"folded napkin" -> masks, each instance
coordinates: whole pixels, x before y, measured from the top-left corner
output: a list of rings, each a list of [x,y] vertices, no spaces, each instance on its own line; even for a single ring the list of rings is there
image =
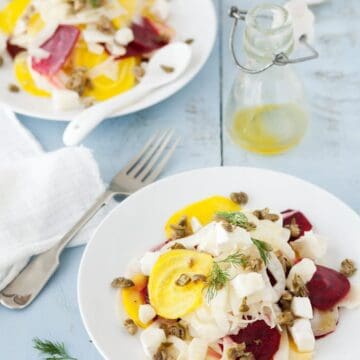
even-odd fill
[[[28,262],[31,256],[45,251],[58,241],[77,221],[84,212],[89,208],[104,189],[104,185],[101,180],[98,168],[89,150],[83,147],[65,148],[53,152],[45,153],[39,144],[28,131],[24,128],[11,111],[0,107],[0,290],[10,282]],[[73,241],[71,245],[77,245],[87,242],[91,226]]]

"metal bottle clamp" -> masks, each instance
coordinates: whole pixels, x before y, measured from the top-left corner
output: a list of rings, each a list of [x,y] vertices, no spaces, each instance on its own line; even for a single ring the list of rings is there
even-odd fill
[[[247,13],[247,11],[241,10],[236,7],[237,6],[232,6],[229,12],[229,16],[234,19],[230,35],[230,39],[229,44],[232,55],[237,66],[241,69],[246,73],[251,74],[256,74],[261,73],[275,65],[280,66],[284,66],[290,64],[294,64],[311,60],[318,58],[319,54],[317,50],[310,45],[307,41],[307,35],[302,35],[299,40],[312,54],[308,56],[291,59],[283,52],[274,55],[272,62],[260,69],[250,69],[241,64],[236,55],[234,42],[235,40],[235,36],[239,20],[245,21]]]

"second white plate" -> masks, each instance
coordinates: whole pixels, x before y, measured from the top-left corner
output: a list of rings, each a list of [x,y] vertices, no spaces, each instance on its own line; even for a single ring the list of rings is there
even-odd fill
[[[217,20],[214,6],[212,0],[171,0],[171,14],[169,20],[170,25],[176,30],[177,34],[176,39],[182,41],[188,39],[194,39],[192,46],[193,54],[191,64],[185,73],[175,82],[155,91],[138,102],[128,107],[115,115],[118,116],[124,115],[139,111],[155,104],[169,97],[186,85],[200,70],[204,65],[210,54],[215,42],[217,27]],[[23,91],[19,93],[12,93],[7,90],[10,83],[16,83],[14,76],[11,62],[7,61],[5,65],[0,68],[0,103],[7,105],[14,111],[18,113],[48,120],[69,121],[75,116],[77,112],[62,112],[53,110],[50,98],[42,98],[33,96]],[[0,9],[2,4],[6,0],[0,0]]]

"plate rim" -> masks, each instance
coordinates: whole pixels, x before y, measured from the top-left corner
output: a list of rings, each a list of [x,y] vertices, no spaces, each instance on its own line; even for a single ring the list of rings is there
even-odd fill
[[[209,13],[211,13],[211,18],[210,22],[214,24],[212,36],[209,42],[209,46],[207,52],[202,53],[203,57],[194,69],[190,72],[186,72],[177,80],[168,86],[174,85],[165,96],[161,96],[142,106],[138,107],[136,103],[127,107],[118,113],[105,119],[105,120],[117,118],[136,113],[154,106],[168,99],[178,92],[191,82],[199,73],[204,67],[208,61],[214,49],[218,33],[218,28],[219,24],[216,11],[216,8],[213,0],[205,0],[208,4]],[[74,116],[78,113],[77,111],[63,112],[57,116],[55,112],[52,114],[42,115],[35,111],[32,111],[31,108],[25,110],[15,104],[8,104],[0,98],[0,104],[11,109],[14,112],[19,115],[31,117],[38,120],[47,121],[66,122],[70,122]],[[62,119],[58,117],[62,115]]]
[[[118,204],[107,214],[94,231],[89,241],[86,245],[80,261],[77,277],[77,300],[82,321],[88,335],[91,339],[97,350],[104,359],[110,360],[103,351],[100,345],[94,337],[91,331],[81,304],[82,304],[82,297],[80,289],[83,274],[82,269],[90,247],[89,245],[93,242],[100,230],[104,225],[116,212],[120,208],[126,206],[127,202],[131,201],[135,197],[141,196],[141,193],[150,189],[155,186],[161,186],[162,183],[175,180],[185,175],[189,175],[209,171],[230,171],[234,170],[239,171],[243,170],[267,173],[273,175],[282,176],[298,183],[312,187],[316,190],[329,197],[340,205],[360,223],[360,218],[354,209],[342,200],[327,190],[318,185],[294,175],[285,172],[264,168],[248,166],[212,166],[210,167],[199,168],[181,172],[162,178],[144,187],[127,197],[122,202]]]

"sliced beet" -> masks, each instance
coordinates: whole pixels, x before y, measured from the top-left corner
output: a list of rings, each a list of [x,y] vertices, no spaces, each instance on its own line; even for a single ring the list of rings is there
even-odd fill
[[[168,29],[164,24],[157,23],[145,17],[142,18],[140,23],[133,23],[131,26],[134,36],[134,40],[126,46],[127,53],[119,58],[124,58],[132,56],[140,56],[145,55],[154,51],[168,44],[171,39]]]
[[[8,53],[11,57],[13,59],[20,53],[26,51],[26,49],[19,46],[15,45],[11,43],[11,39],[9,40],[8,40],[6,44],[6,48]]]
[[[237,343],[246,343],[246,352],[251,352],[254,356],[256,360],[272,360],[274,355],[279,350],[280,340],[281,336],[277,328],[270,328],[263,320],[259,320],[255,322],[250,324],[245,328],[240,330],[237,335],[231,335],[231,339]]]
[[[300,230],[300,235],[297,237],[291,237],[289,241],[293,241],[299,238],[304,235],[305,232],[308,231],[312,230],[313,226],[312,225],[305,215],[301,212],[297,210],[295,210],[289,209],[282,212],[283,220],[283,226],[290,225],[294,218],[296,223],[299,226]]]
[[[39,60],[32,57],[32,68],[36,71],[43,75],[50,77],[54,75],[60,70],[67,60],[76,44],[80,34],[80,30],[76,27],[71,25],[59,25],[52,37],[48,39],[45,43],[41,45],[41,48],[45,50],[49,53],[49,57]]]
[[[317,265],[317,269],[312,279],[307,284],[307,288],[309,292],[309,296],[312,306],[319,310],[323,311],[332,309],[336,305],[349,293],[350,289],[350,282],[344,275],[339,272],[329,268],[323,266]]]

